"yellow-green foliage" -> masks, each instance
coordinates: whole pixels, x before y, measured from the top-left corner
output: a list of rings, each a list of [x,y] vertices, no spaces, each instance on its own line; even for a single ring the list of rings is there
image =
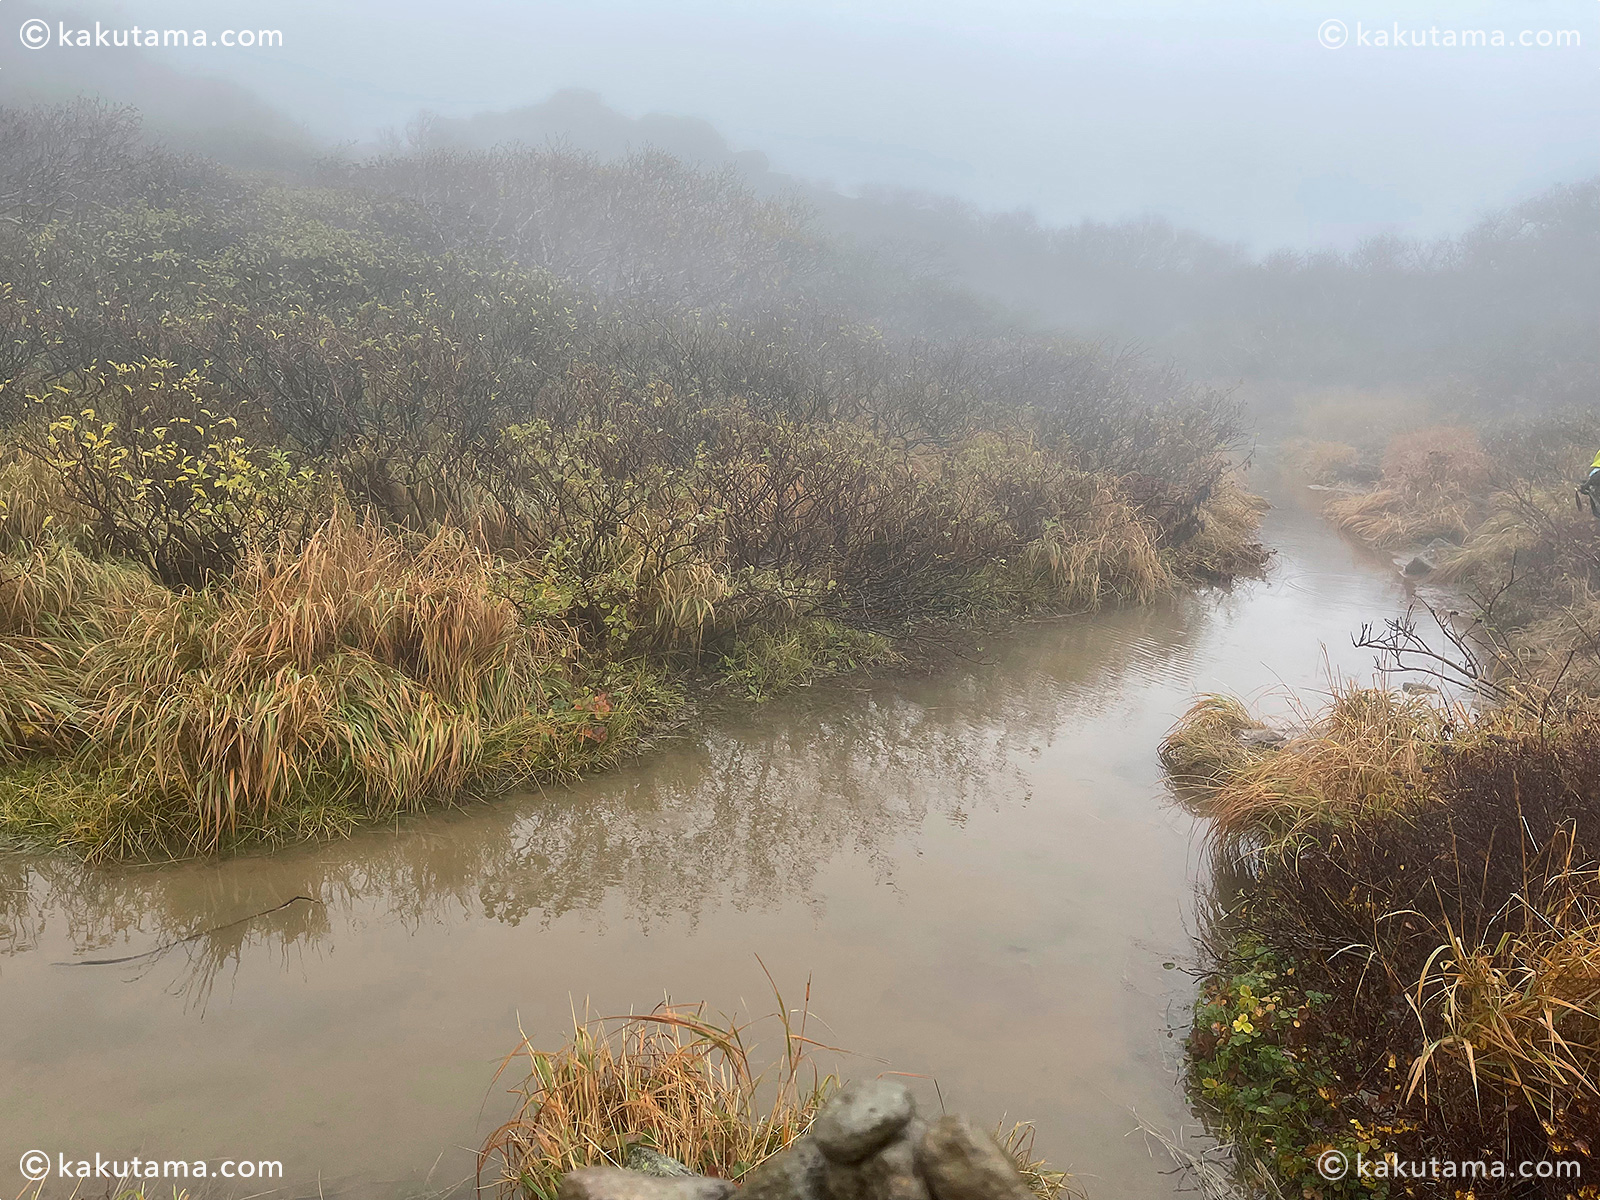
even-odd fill
[[[235,558],[250,540],[270,540],[307,517],[317,477],[308,469],[295,467],[283,449],[253,443],[240,433],[240,418],[206,393],[213,390],[197,371],[182,372],[170,361],[147,359],[88,369],[29,398],[43,424],[43,436],[33,440],[35,464],[53,475],[66,500],[110,551],[147,563],[161,576],[173,582],[201,583],[210,570]]]

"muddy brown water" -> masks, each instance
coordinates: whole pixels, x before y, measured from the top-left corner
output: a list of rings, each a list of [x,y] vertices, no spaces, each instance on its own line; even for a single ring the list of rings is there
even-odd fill
[[[666,995],[754,1013],[774,1007],[757,955],[794,1002],[809,977],[819,1036],[860,1055],[843,1061],[847,1072],[909,1071],[925,1105],[1038,1124],[1038,1149],[1075,1172],[1093,1200],[1172,1196],[1183,1182],[1140,1126],[1196,1131],[1177,1078],[1182,1031],[1194,992],[1192,934],[1205,860],[1194,823],[1164,794],[1156,743],[1197,691],[1231,690],[1282,710],[1281,689],[1325,686],[1329,671],[1370,675],[1371,654],[1351,647],[1351,631],[1404,609],[1404,587],[1387,565],[1355,551],[1292,498],[1267,515],[1265,535],[1278,554],[1268,579],[1148,607],[1025,626],[932,677],[812,690],[691,731],[627,765],[572,787],[428,817],[340,842],[215,863],[94,871],[39,857],[0,857],[0,1192],[21,1193],[20,1155],[281,1159],[280,1196],[417,1196],[451,1191],[473,1174],[473,1150],[510,1109],[493,1070],[524,1029],[540,1044],[557,1046],[577,1011],[642,1012]],[[213,931],[145,959],[96,967],[59,964],[139,954],[200,930]],[[318,899],[232,925],[300,894]]]

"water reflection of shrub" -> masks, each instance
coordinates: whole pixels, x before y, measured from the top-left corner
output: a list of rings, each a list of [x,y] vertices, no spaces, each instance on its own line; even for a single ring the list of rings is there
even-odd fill
[[[1127,673],[1148,671],[1152,644],[1181,658],[1199,628],[1200,606],[1180,603],[1034,629],[1004,649],[999,663],[946,669],[934,678],[885,681],[867,689],[821,691],[764,706],[756,718],[728,713],[706,732],[674,741],[605,775],[533,796],[417,819],[400,833],[365,834],[319,849],[159,867],[90,868],[59,858],[0,856],[0,945],[25,953],[53,927],[85,955],[137,952],[269,909],[298,894],[323,903],[227,930],[138,967],[198,993],[229,964],[340,941],[356,914],[409,927],[480,917],[499,921],[550,920],[615,900],[638,921],[692,920],[722,905],[762,908],[813,900],[816,874],[839,855],[860,855],[884,878],[892,878],[900,839],[913,836],[931,814],[956,819],[975,808],[1023,801],[1031,787],[1024,765],[1030,748],[1052,739],[1080,713],[1098,713]]]

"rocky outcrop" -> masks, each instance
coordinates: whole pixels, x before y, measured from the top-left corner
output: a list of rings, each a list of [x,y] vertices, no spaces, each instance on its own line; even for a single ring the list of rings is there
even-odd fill
[[[1032,1194],[1020,1176],[1011,1157],[987,1134],[973,1129],[965,1117],[952,1115],[942,1118],[931,1126],[921,1143],[918,1163],[931,1192],[940,1200],[1032,1200]]]
[[[896,1081],[876,1080],[854,1083],[841,1090],[820,1113],[807,1134],[751,1171],[738,1189],[724,1180],[672,1172],[682,1165],[652,1151],[626,1159],[641,1170],[589,1166],[563,1177],[559,1200],[761,1200],[1032,1200],[1032,1194],[1012,1159],[994,1139],[959,1116],[945,1116],[930,1125],[918,1117],[910,1092]]]

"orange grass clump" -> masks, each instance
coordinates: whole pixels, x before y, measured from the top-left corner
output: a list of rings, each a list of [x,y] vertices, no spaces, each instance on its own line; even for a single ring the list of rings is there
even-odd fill
[[[1475,432],[1460,426],[1432,426],[1395,437],[1384,455],[1381,480],[1373,491],[1331,501],[1326,510],[1342,530],[1374,546],[1392,549],[1440,538],[1459,545],[1483,518],[1490,491],[1490,463]]]
[[[396,534],[338,513],[301,547],[251,554],[226,584],[192,592],[169,592],[128,564],[101,564],[60,546],[10,558],[0,579],[0,734],[20,751],[55,755],[43,771],[9,780],[0,792],[0,813],[13,828],[33,826],[93,858],[206,851],[247,834],[298,837],[451,798],[488,773],[517,777],[575,767],[605,751],[608,727],[628,718],[606,695],[585,696],[571,675],[574,640],[557,622],[524,622],[504,586],[502,565],[451,529],[408,543]]]
[[[575,1021],[570,1041],[554,1053],[535,1048],[527,1039],[501,1064],[501,1073],[523,1058],[529,1073],[515,1093],[520,1098],[515,1115],[489,1137],[479,1155],[479,1187],[489,1183],[503,1195],[553,1200],[562,1173],[596,1163],[622,1164],[631,1145],[644,1144],[684,1163],[698,1173],[736,1180],[804,1132],[839,1081],[816,1066],[810,1053],[820,1045],[805,1035],[808,1011],[802,1006],[797,1022],[781,1004],[777,1018],[784,1037],[784,1056],[765,1072],[752,1067],[748,1023],[711,1021],[704,1007],[663,1004],[647,1015]],[[499,1174],[487,1182],[483,1172],[493,1164]]]

